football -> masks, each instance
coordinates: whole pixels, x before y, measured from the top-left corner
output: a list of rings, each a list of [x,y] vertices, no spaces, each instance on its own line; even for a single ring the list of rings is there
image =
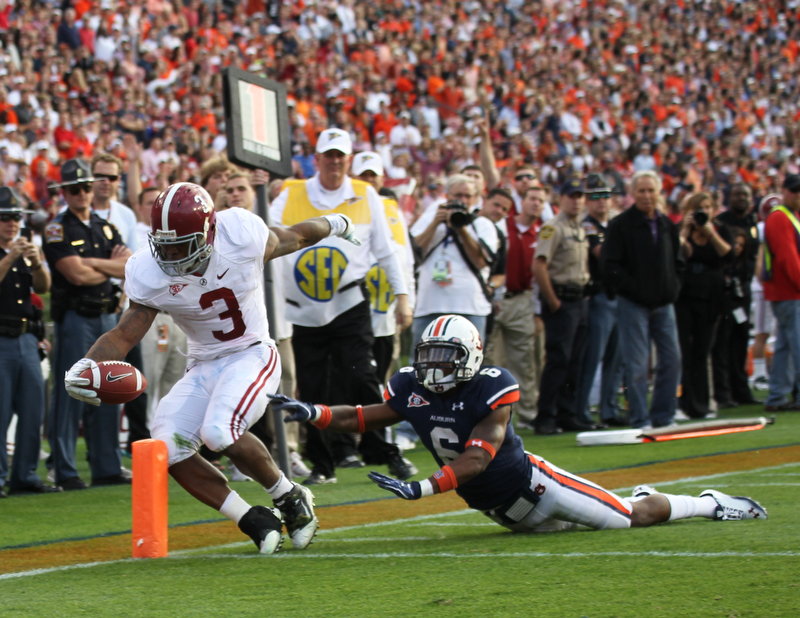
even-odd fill
[[[99,371],[93,371],[89,368],[85,369],[79,376],[90,380],[88,387],[96,392],[100,400],[105,404],[124,404],[134,399],[146,389],[147,381],[140,371],[130,364],[122,361],[102,361],[97,363]]]

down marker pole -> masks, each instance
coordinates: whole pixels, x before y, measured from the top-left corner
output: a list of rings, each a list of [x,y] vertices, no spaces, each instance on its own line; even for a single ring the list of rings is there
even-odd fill
[[[168,455],[166,443],[160,440],[147,439],[134,442],[132,446],[133,462],[132,505],[132,558],[155,558],[166,557],[168,553]]]

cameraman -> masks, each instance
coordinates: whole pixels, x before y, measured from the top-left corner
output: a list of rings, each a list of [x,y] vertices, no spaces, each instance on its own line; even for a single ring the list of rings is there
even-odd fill
[[[683,204],[683,219],[680,234],[686,265],[683,284],[675,305],[678,333],[682,359],[682,369],[680,409],[691,418],[702,418],[710,413],[709,404],[708,358],[717,324],[723,312],[725,292],[725,278],[724,271],[733,258],[731,234],[727,227],[714,219],[718,208],[709,194],[700,192],[688,197]]]
[[[412,339],[415,345],[426,326],[438,316],[448,314],[462,315],[473,323],[484,339],[487,317],[491,311],[491,302],[487,297],[490,293],[487,283],[490,265],[498,248],[497,230],[493,222],[488,219],[470,214],[468,206],[474,203],[477,191],[474,182],[466,175],[456,174],[449,177],[445,184],[447,202],[437,208],[428,208],[409,231],[422,251],[424,258],[419,270],[418,293],[412,328]]]

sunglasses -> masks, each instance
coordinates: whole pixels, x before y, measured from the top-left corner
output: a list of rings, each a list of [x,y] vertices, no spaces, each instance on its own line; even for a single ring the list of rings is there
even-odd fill
[[[519,181],[522,180],[532,180],[536,179],[536,176],[532,174],[521,174],[516,176],[515,175],[515,180]]]
[[[87,194],[92,192],[93,188],[91,184],[84,183],[78,185],[72,186],[68,188],[68,193],[73,196],[79,195],[82,191]]]
[[[17,222],[21,221],[23,217],[22,213],[16,212],[11,213],[4,213],[0,214],[0,222],[8,222],[12,221]]]
[[[95,173],[94,176],[97,179],[101,179],[99,180],[105,179],[109,181],[110,182],[114,182],[118,180],[119,179],[119,175],[111,175],[107,174]]]
[[[597,201],[603,199],[610,198],[611,194],[609,193],[592,193],[594,194],[589,194],[587,195],[587,199],[591,201]]]

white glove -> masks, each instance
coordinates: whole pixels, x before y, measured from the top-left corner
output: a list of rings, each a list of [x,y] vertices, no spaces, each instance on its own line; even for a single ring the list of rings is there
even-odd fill
[[[101,402],[95,391],[80,387],[89,386],[99,387],[101,376],[99,367],[95,361],[87,358],[84,358],[75,363],[65,375],[65,387],[68,394],[74,398],[92,405],[99,406]],[[80,375],[84,370],[89,368],[93,371],[93,381],[86,378],[81,378]]]
[[[343,214],[338,213],[333,215],[326,215],[325,217],[328,221],[331,227],[330,235],[340,237],[356,246],[361,246],[362,244],[360,240],[355,236],[355,229],[353,224],[349,217]]]

